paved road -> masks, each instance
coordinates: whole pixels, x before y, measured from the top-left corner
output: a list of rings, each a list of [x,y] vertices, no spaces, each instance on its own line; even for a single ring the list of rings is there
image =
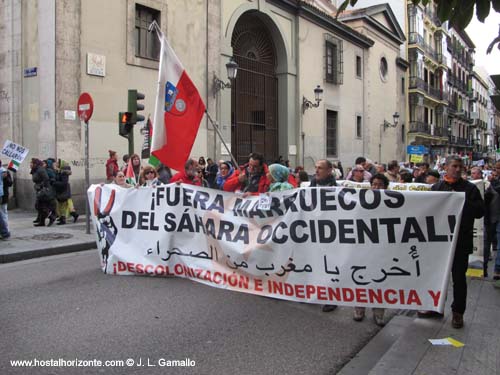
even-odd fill
[[[31,374],[160,373],[179,374],[334,374],[379,331],[370,319],[359,324],[351,320],[352,309],[340,308],[332,313],[322,313],[319,306],[282,301],[214,288],[180,278],[161,278],[105,275],[100,271],[97,250],[37,259],[22,262],[0,265],[0,374]],[[148,367],[116,367],[52,368],[13,369],[9,361],[34,359],[123,360],[131,359],[157,365],[161,359],[170,360],[190,358],[197,366],[188,368]]]

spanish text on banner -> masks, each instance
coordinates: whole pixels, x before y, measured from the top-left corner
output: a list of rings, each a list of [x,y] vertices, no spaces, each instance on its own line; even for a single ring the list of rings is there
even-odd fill
[[[103,269],[108,274],[129,275],[179,276],[220,288],[289,300],[314,303],[416,309],[443,310],[448,279],[464,197],[464,193],[353,189],[348,187],[306,188],[271,194],[270,209],[259,209],[259,196],[246,197],[205,188],[171,184],[153,188],[123,189],[114,185],[92,186],[88,191]]]

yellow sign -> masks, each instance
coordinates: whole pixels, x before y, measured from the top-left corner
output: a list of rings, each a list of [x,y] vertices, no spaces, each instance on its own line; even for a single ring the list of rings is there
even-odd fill
[[[421,155],[411,154],[410,157],[410,161],[416,163],[424,162],[423,161],[423,155]]]

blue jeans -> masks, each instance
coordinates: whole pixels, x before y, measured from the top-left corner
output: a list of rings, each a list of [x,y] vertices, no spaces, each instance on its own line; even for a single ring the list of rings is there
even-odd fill
[[[487,274],[489,258],[491,254],[491,249],[497,250],[496,249],[498,245],[497,240],[496,229],[497,223],[484,223],[483,240],[483,266],[485,275]]]
[[[500,222],[497,222],[496,224],[497,244],[497,252],[494,267],[494,272],[496,273],[500,273],[500,241],[497,240],[500,239]]]
[[[6,226],[8,231],[8,212],[7,205],[6,203],[4,204],[0,204],[0,215],[1,215]]]
[[[1,216],[0,214],[0,236],[3,238],[9,237],[10,235],[9,231],[8,230],[7,224],[4,219],[2,214]]]

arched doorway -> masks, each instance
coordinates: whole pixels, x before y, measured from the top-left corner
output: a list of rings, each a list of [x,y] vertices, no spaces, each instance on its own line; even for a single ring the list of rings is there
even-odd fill
[[[232,89],[231,116],[231,145],[232,153],[240,164],[248,162],[248,155],[252,152],[258,152],[264,155],[266,161],[273,161],[278,159],[278,81],[276,75],[276,51],[267,27],[253,12],[242,15],[236,24],[231,41],[234,58],[239,66],[237,76]]]

